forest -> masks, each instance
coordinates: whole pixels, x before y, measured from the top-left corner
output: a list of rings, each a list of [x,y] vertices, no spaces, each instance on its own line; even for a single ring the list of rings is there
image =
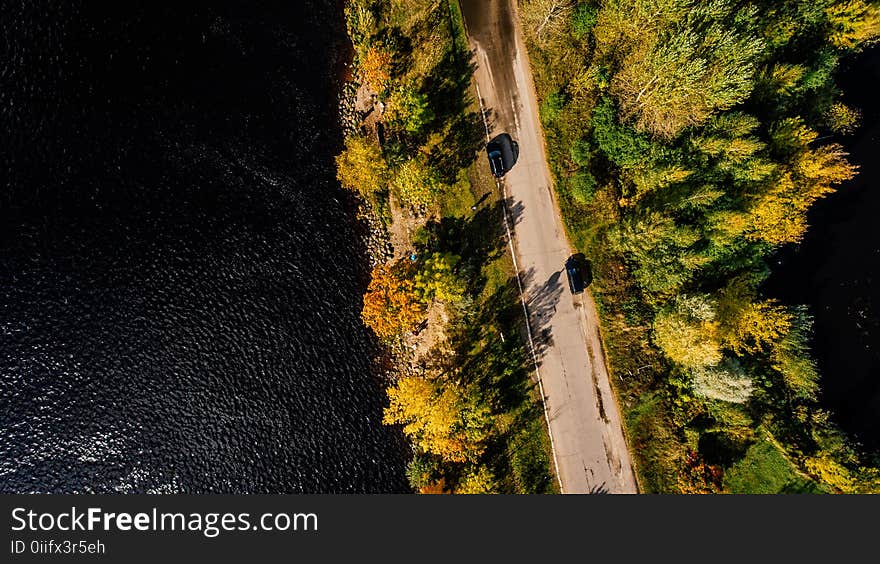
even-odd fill
[[[858,172],[839,142],[859,125],[860,109],[845,105],[833,76],[842,59],[880,40],[880,7],[862,0],[697,1],[693,0],[519,0],[520,19],[528,44],[558,201],[573,244],[590,259],[596,277],[592,289],[600,311],[612,378],[625,420],[625,430],[642,491],[664,493],[880,492],[877,454],[865,452],[834,425],[834,417],[819,405],[820,379],[810,353],[811,319],[807,308],[786,306],[761,294],[774,255],[784,245],[798,244],[808,227],[809,207]]]
[[[471,93],[472,64],[457,1],[444,0],[352,0],[346,3],[346,19],[353,48],[354,82],[362,97],[369,96],[375,101],[358,119],[336,161],[340,185],[356,194],[380,219],[379,229],[390,234],[395,249],[392,257],[379,257],[364,295],[362,317],[387,354],[381,365],[388,379],[384,424],[400,426],[414,451],[407,473],[412,488],[419,493],[550,493],[556,491],[542,409],[529,373],[530,359],[518,335],[524,323],[503,228],[500,197],[484,159],[475,159],[485,140],[478,104]]]

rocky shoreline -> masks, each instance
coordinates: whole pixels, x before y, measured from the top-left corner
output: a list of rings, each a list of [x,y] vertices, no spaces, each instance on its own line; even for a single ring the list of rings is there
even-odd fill
[[[343,83],[339,98],[339,121],[344,137],[363,134],[375,134],[375,129],[382,113],[381,103],[375,103],[375,96],[354,78]],[[380,215],[379,210],[369,201],[359,196],[355,196],[358,203],[356,219],[364,229],[361,233],[368,256],[371,269],[377,265],[393,260],[397,254],[389,226]],[[386,384],[390,385],[402,376],[424,374],[425,368],[417,361],[416,346],[417,335],[411,335],[406,338],[382,345],[378,366],[377,374]]]
[[[374,206],[366,199],[358,197],[358,206],[356,218],[366,228],[363,234],[365,246],[369,257],[371,268],[392,259],[394,255],[394,251],[389,232]],[[344,137],[361,134],[363,126],[362,112],[358,109],[358,98],[361,85],[355,80],[350,80],[343,83],[339,97],[339,122]]]

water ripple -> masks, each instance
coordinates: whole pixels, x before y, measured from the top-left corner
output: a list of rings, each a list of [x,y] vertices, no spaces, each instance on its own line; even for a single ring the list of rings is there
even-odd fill
[[[404,492],[405,445],[398,433],[381,425],[382,389],[372,372],[373,344],[358,318],[367,265],[348,204],[333,179],[332,156],[340,144],[334,123],[334,72],[343,32],[337,1],[254,5],[248,2],[212,2],[209,7],[130,7],[126,3],[68,2],[61,8],[28,1],[10,7],[3,35],[8,51],[1,68],[0,117],[5,132],[0,159],[9,174],[0,201],[0,492]]]

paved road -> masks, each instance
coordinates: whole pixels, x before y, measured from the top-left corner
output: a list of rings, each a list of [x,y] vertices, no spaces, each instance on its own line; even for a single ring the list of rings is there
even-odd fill
[[[506,175],[504,181],[514,226],[514,244],[538,360],[559,477],[564,493],[637,493],[637,487],[621,427],[619,411],[609,384],[594,302],[588,293],[575,297],[570,294],[563,265],[570,251],[553,193],[530,68],[516,15],[515,0],[460,0],[477,66],[475,77],[485,111],[491,136],[506,132],[519,142],[520,153],[517,163]]]

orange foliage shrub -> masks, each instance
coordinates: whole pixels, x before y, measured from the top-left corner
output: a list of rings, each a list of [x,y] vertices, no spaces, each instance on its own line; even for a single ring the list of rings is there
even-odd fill
[[[361,64],[364,79],[368,85],[378,92],[382,92],[386,90],[391,79],[391,73],[392,55],[388,52],[371,46],[362,57]]]
[[[427,494],[432,495],[444,494],[448,493],[446,489],[445,479],[441,477],[437,482],[423,486],[419,490],[419,494]]]
[[[424,307],[416,295],[413,282],[405,277],[405,272],[397,265],[382,264],[374,268],[371,281],[364,297],[364,305],[362,311],[362,320],[382,339],[387,340],[406,331],[414,329],[424,314]]]

